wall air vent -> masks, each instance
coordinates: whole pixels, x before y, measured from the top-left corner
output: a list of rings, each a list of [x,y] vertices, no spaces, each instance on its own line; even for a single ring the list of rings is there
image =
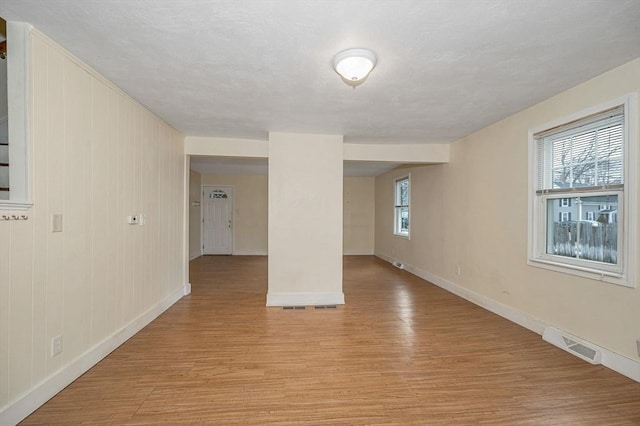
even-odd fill
[[[600,348],[593,344],[580,339],[565,332],[551,327],[546,327],[542,336],[542,339],[592,364],[601,364],[602,354]]]

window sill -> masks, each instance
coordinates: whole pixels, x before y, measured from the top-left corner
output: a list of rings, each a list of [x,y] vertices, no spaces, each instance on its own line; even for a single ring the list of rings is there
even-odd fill
[[[408,234],[402,234],[394,233],[393,236],[396,237],[408,240],[410,240],[410,235]]]
[[[33,202],[22,202],[7,200],[0,200],[0,211],[3,210],[27,210],[33,206]]]
[[[527,262],[528,265],[567,274],[618,285],[630,288],[636,288],[635,284],[623,274],[619,274],[608,271],[603,271],[556,262],[550,260],[537,258],[529,259]]]

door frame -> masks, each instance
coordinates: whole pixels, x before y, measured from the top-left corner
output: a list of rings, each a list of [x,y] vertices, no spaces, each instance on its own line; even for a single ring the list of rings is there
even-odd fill
[[[200,223],[201,225],[200,242],[201,251],[202,255],[205,255],[204,250],[204,235],[205,231],[204,222],[204,218],[205,198],[204,194],[205,188],[230,188],[232,192],[231,207],[232,232],[231,233],[231,255],[235,255],[235,219],[236,221],[235,212],[235,200],[236,194],[234,185],[222,184],[223,185],[207,184],[201,184],[200,195],[200,201],[201,199],[200,208]]]

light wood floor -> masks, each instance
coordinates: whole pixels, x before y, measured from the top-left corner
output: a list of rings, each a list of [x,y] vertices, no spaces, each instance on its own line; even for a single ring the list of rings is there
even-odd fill
[[[640,425],[640,384],[602,367],[593,366],[542,341],[541,337],[370,256],[345,257],[344,288],[347,304],[335,310],[308,310],[290,311],[265,307],[267,258],[263,257],[205,257],[191,262],[192,295],[185,298],[26,419],[23,424],[255,424],[347,424],[351,425],[390,424],[591,425]]]

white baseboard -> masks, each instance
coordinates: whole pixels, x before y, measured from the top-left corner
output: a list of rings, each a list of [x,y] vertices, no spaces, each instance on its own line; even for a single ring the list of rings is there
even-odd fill
[[[344,293],[268,293],[267,296],[266,306],[307,306],[330,305],[340,305],[345,303],[344,297]]]
[[[405,270],[454,294],[538,334],[542,335],[546,326],[559,327],[547,323],[542,320],[473,291],[433,274],[409,264],[403,262]],[[602,350],[602,365],[636,381],[640,383],[640,362],[634,360],[605,348],[597,346]],[[390,263],[398,260],[381,254],[376,254],[376,256]]]
[[[265,249],[237,249],[239,250],[234,250],[233,255],[237,255],[242,256],[242,255],[251,256],[267,256],[269,252]]]
[[[80,356],[35,386],[26,394],[4,407],[0,411],[0,425],[14,425],[21,421],[47,401],[99,362],[165,311],[184,296],[190,292],[190,283],[175,290],[163,300],[142,314],[101,342],[97,344]]]
[[[344,250],[343,251],[343,255],[374,255],[373,249],[369,250],[350,249],[346,249]]]

